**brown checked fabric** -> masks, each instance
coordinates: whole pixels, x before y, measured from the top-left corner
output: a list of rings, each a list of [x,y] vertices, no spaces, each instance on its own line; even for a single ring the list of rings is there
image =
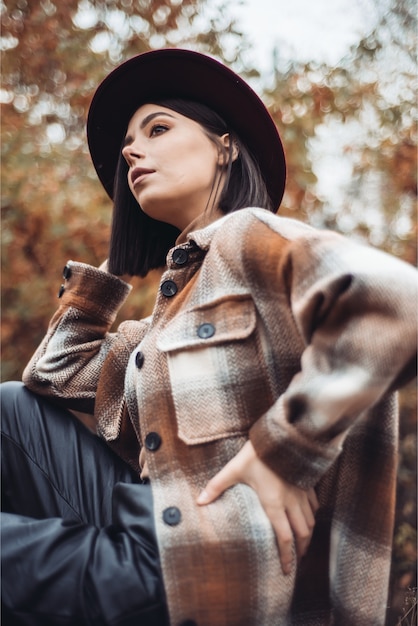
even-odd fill
[[[80,410],[95,411],[98,433],[139,472],[139,454],[145,457],[153,491],[157,532],[171,621],[174,626],[193,619],[199,626],[268,626],[303,625],[368,626],[384,624],[391,551],[397,459],[397,417],[394,391],[413,376],[416,362],[417,271],[410,266],[379,251],[355,243],[328,231],[320,231],[260,209],[246,209],[219,219],[204,227],[185,234],[169,255],[153,314],[148,320],[124,322],[114,334],[108,331],[129,290],[125,283],[103,271],[72,261],[60,305],[44,340],[24,372],[27,387]],[[249,437],[260,457],[277,473],[300,487],[316,487],[321,506],[309,552],[289,576],[282,576],[274,534],[255,493],[246,485],[236,485],[210,506],[198,507],[195,502],[200,490],[238,451]]]

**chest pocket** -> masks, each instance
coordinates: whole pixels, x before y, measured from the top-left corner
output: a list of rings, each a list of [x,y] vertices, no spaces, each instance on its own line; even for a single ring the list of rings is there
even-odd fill
[[[226,298],[183,312],[175,317],[166,327],[157,341],[157,348],[167,354],[171,388],[176,414],[179,437],[187,444],[197,444],[244,433],[248,430],[254,417],[248,407],[247,394],[251,389],[260,356],[255,335],[257,318],[254,303],[248,294]]]

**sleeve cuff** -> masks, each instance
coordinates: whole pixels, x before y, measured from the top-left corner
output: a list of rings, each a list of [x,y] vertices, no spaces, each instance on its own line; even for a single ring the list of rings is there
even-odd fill
[[[301,430],[288,422],[284,417],[283,402],[280,398],[277,403],[253,425],[250,431],[250,439],[259,458],[277,474],[288,482],[304,489],[314,487],[330,467],[341,452],[341,446],[336,443],[324,442],[325,445],[304,434]]]
[[[77,308],[89,315],[99,318],[109,324],[113,323],[118,311],[128,296],[132,287],[114,275],[87,264],[72,261],[68,261],[63,271],[63,277],[65,281],[61,286],[58,295],[61,300],[61,305]]]

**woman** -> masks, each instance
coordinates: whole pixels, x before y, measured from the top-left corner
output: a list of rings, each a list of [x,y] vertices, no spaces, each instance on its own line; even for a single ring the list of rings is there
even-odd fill
[[[89,147],[99,178],[115,203],[109,261],[98,269],[74,261],[66,264],[60,304],[44,340],[23,373],[26,388],[12,383],[3,389],[5,442],[3,560],[5,617],[15,624],[161,624],[211,626],[304,624],[383,624],[390,562],[396,469],[396,406],[392,392],[413,376],[416,351],[416,271],[400,261],[325,231],[274,215],[284,193],[285,167],[281,141],[266,108],[241,78],[211,58],[185,50],[161,50],[140,55],[121,65],[102,82],[92,101],[88,122]],[[147,320],[123,322],[114,334],[108,331],[130,289],[121,276],[142,275],[166,263],[153,313]],[[122,459],[112,455],[100,440],[83,429],[56,405],[94,413],[99,434]]]

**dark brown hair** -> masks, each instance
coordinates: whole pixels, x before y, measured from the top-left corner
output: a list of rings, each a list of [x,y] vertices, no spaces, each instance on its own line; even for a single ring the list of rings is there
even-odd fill
[[[114,205],[109,257],[109,271],[119,276],[124,274],[144,276],[152,269],[163,267],[169,250],[174,244],[180,232],[176,227],[149,217],[140,208],[129,188],[127,181],[128,165],[120,152],[114,183]],[[205,105],[190,101],[178,99],[160,100],[153,103],[175,111],[199,123],[208,136],[225,153],[226,171],[225,181],[219,201],[219,209],[225,214],[250,206],[256,206],[273,210],[264,180],[257,163],[248,149],[227,125],[221,117]],[[226,133],[230,134],[229,155],[218,138]],[[234,143],[238,151],[238,157],[233,161],[232,154]]]

